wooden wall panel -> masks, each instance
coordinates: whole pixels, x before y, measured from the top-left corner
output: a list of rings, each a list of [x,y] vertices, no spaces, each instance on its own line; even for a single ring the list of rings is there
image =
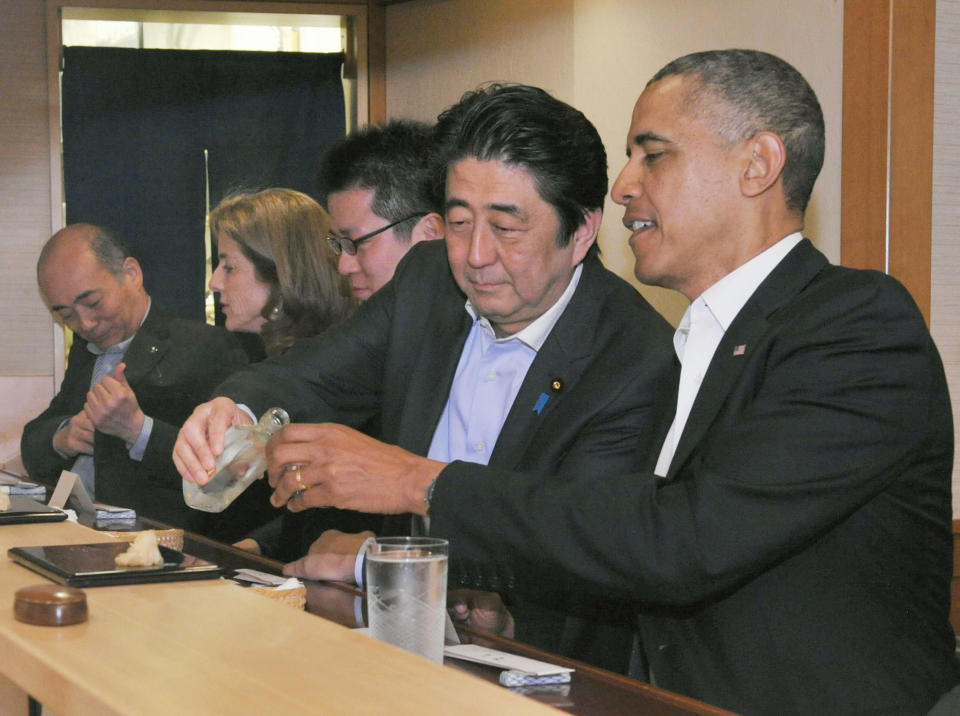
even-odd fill
[[[887,138],[888,119],[889,15],[889,0],[846,0],[844,9],[843,94],[841,204],[842,264],[853,267],[886,270]]]
[[[386,99],[386,13],[382,3],[378,0],[368,0],[368,33],[369,111],[369,123],[374,124],[385,122],[387,116]]]
[[[892,7],[890,149],[889,271],[907,286],[930,323],[930,295],[933,188],[933,150],[935,31],[936,0],[895,0]]]
[[[30,0],[8,0],[0,17],[0,107],[0,241],[3,247],[3,260],[0,264],[0,323],[4,328],[4,339],[0,344],[0,376],[15,377],[49,375],[53,365],[53,343],[50,317],[39,296],[36,284],[35,265],[40,248],[51,232],[50,155],[47,127],[47,69],[45,53],[43,5]]]
[[[845,265],[885,270],[905,283],[929,322],[930,314],[930,247],[931,241],[935,22],[936,0],[846,0],[844,7],[844,87],[842,175],[842,261]]]

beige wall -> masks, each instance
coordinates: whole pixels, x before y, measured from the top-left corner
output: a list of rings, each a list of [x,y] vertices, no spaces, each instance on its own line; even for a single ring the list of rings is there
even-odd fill
[[[827,163],[816,186],[807,220],[807,233],[833,261],[839,261],[841,84],[843,7],[841,0],[807,0],[797,3],[762,0],[644,0],[421,0],[389,7],[387,15],[387,106],[390,117],[410,116],[430,121],[469,88],[485,81],[500,80],[539,85],[581,109],[596,124],[608,151],[611,183],[622,166],[627,127],[632,106],[648,78],[670,59],[695,50],[739,46],[772,51],[796,65],[816,89],[827,119]],[[609,200],[599,240],[607,266],[633,281],[633,261],[620,220],[623,211]],[[676,293],[644,287],[641,291],[675,323],[687,303]]]
[[[937,0],[934,126],[934,173],[932,265],[931,280],[931,329],[943,358],[953,398],[955,437],[960,442],[960,305],[960,192],[960,127],[956,119],[960,110],[960,0]],[[954,517],[960,517],[960,453],[955,452],[953,495]]]
[[[4,340],[0,342],[0,463],[18,452],[19,432],[25,418],[37,414],[48,403],[53,391],[53,333],[51,321],[39,298],[35,281],[35,261],[41,245],[51,232],[50,174],[44,5],[40,0],[0,0],[0,122],[0,244],[3,260],[0,264],[0,325],[4,326]]]

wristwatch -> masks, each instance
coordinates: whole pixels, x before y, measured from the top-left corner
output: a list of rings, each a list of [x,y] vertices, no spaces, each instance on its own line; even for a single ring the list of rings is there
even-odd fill
[[[429,513],[434,491],[439,477],[437,477],[427,486],[425,494],[424,501],[426,508],[427,513]]]

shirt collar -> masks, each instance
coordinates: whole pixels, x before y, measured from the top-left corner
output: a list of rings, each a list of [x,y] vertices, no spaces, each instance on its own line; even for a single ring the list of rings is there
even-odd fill
[[[801,232],[794,232],[780,240],[730,273],[725,276],[708,288],[700,297],[725,332],[753,293],[782,260],[803,238]]]
[[[473,305],[468,299],[465,304],[465,308],[474,321],[479,321],[479,325],[499,342],[518,340],[536,351],[540,349],[572,298],[581,277],[583,266],[581,262],[576,268],[566,288],[561,296],[549,309],[523,329],[514,334],[496,339],[493,327],[488,319],[478,315]]]

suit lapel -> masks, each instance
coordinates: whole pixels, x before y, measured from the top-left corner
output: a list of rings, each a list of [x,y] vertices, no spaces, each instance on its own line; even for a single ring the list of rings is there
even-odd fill
[[[532,437],[562,402],[564,397],[576,385],[589,361],[594,340],[593,335],[603,297],[597,295],[598,273],[604,270],[598,259],[590,258],[585,261],[580,281],[571,300],[530,366],[501,430],[489,463],[492,466],[512,466],[533,442]]]
[[[80,400],[80,408],[84,403],[92,378],[96,357],[89,349],[87,342],[76,334],[68,356],[68,370],[76,371],[80,378],[71,386]]]
[[[462,349],[471,326],[471,319],[464,306],[465,297],[458,293],[457,297],[449,300],[439,299],[433,302],[430,309],[432,315],[426,325],[437,326],[429,338],[420,342],[421,350],[416,360],[416,367],[411,377],[404,404],[397,444],[414,453],[426,455],[433,437],[434,431],[447,401]]]
[[[161,383],[163,377],[158,366],[171,345],[168,316],[154,305],[124,355],[123,361],[126,365],[125,375],[128,383],[132,386],[141,381],[152,372],[157,372],[157,378]]]
[[[805,238],[790,252],[761,284],[740,311],[719,343],[704,378],[677,446],[667,477],[672,479],[710,428],[741,375],[753,352],[760,344],[770,327],[769,317],[783,306],[793,300],[796,295],[827,263],[826,258]]]

